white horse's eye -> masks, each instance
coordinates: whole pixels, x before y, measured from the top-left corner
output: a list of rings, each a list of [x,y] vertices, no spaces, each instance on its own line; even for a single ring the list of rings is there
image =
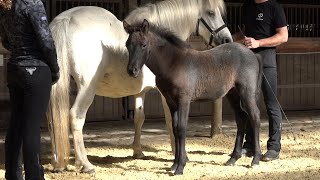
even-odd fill
[[[215,12],[213,11],[208,11],[208,15],[211,16],[215,16]]]

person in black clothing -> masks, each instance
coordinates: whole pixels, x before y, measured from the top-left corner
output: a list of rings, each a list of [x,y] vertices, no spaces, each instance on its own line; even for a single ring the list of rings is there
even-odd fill
[[[10,95],[11,109],[11,117],[5,141],[5,167],[6,171],[5,175],[6,179],[15,180],[23,179],[22,170],[22,154],[24,163],[25,179],[44,179],[44,172],[39,158],[40,148],[40,128],[41,122],[45,117],[50,95],[51,87],[59,78],[59,70],[55,46],[49,28],[46,14],[43,3],[39,0],[0,0],[0,35],[3,46],[11,52],[10,60],[7,64],[7,81]],[[20,152],[22,146],[22,153]]]
[[[245,45],[256,53],[260,54],[263,60],[263,71],[264,75],[262,83],[262,90],[269,121],[269,138],[267,144],[268,151],[263,155],[261,160],[268,161],[278,159],[281,148],[281,126],[282,116],[279,105],[276,98],[277,92],[277,75],[276,54],[275,47],[287,41],[288,39],[288,32],[286,19],[283,8],[274,0],[246,0],[243,5],[242,11],[244,23],[243,34],[240,32],[234,34],[234,41],[240,41]],[[246,133],[246,140],[244,144],[242,153],[250,156],[253,152],[253,130],[248,122]],[[247,115],[243,114],[244,119],[245,117]]]

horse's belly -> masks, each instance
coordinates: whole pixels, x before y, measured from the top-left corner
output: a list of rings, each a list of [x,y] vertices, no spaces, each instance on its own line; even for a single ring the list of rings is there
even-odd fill
[[[97,95],[109,97],[114,98],[118,98],[136,94],[140,93],[143,89],[143,81],[142,76],[136,77],[138,78],[133,78],[129,76],[124,74],[119,76],[111,74],[106,73],[103,78],[99,81],[97,85],[96,92]]]
[[[207,82],[205,81],[202,82],[198,84],[197,88],[195,88],[192,100],[210,100],[208,99],[215,100],[225,96],[229,91],[231,89],[234,87],[234,82],[231,80],[230,79],[223,81],[223,78],[222,80],[223,82],[227,82],[225,83],[221,83],[212,81],[212,80]]]

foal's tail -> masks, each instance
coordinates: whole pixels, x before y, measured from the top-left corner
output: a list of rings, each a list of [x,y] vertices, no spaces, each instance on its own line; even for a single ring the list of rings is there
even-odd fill
[[[56,17],[50,25],[51,30],[53,38],[55,42],[58,60],[58,62],[60,69],[60,78],[56,84],[52,86],[49,109],[47,115],[49,125],[49,129],[51,137],[52,151],[53,158],[52,159],[52,163],[56,171],[61,171],[65,169],[68,163],[69,159],[70,152],[69,131],[69,112],[70,106],[69,97],[70,75],[70,70],[68,58],[68,46],[69,42],[67,38],[68,28],[70,18],[60,18]]]
[[[258,78],[257,82],[256,97],[257,102],[260,96],[262,82],[263,74],[263,63],[262,58],[260,54],[255,54],[259,63],[259,67]]]

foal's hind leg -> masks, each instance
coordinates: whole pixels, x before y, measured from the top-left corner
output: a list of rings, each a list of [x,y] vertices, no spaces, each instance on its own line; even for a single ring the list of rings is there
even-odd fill
[[[136,158],[143,158],[144,156],[143,152],[142,151],[140,139],[141,139],[141,132],[142,126],[144,122],[145,118],[144,110],[144,106],[145,94],[148,90],[143,90],[143,91],[136,95],[134,95],[135,102],[134,121],[135,131],[134,140],[132,145],[133,149],[133,157]]]
[[[94,86],[89,84],[87,85],[80,85],[79,88],[77,96],[73,105],[70,111],[71,130],[73,137],[75,153],[75,162],[76,166],[82,166],[82,172],[89,173],[94,173],[94,166],[89,162],[84,144],[83,138],[83,134],[82,132],[85,121],[87,111],[88,111],[89,107],[92,103],[94,98],[95,92]]]
[[[235,144],[234,149],[229,160],[226,163],[227,166],[235,165],[236,161],[241,157],[242,147],[245,131],[247,115],[240,107],[240,98],[235,89],[231,89],[227,95],[228,100],[234,111],[235,115],[236,122],[237,128],[237,132]]]
[[[251,123],[251,127],[253,128],[254,136],[254,156],[251,165],[254,166],[259,165],[260,157],[261,157],[260,140],[259,136],[260,132],[260,112],[258,107],[256,101],[255,93],[251,93],[249,92],[242,95],[241,94],[241,99],[243,103],[243,107],[248,114],[249,118],[249,122]]]

